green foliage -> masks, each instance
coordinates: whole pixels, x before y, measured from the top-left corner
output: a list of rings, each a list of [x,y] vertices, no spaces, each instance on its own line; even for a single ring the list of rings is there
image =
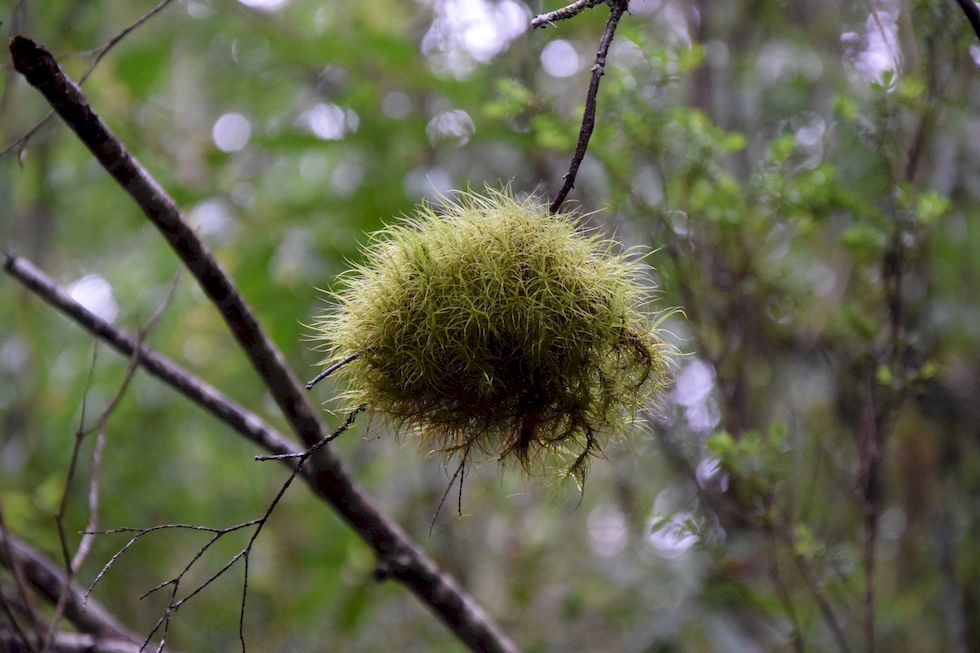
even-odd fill
[[[638,438],[602,437],[609,463],[590,467],[589,493],[562,492],[489,465],[470,467],[460,519],[439,518],[431,537],[424,535],[448,480],[442,462],[413,456],[378,420],[365,420],[331,445],[369,495],[420,541],[528,651],[837,651],[818,598],[838,617],[851,650],[864,650],[864,517],[856,488],[871,402],[883,409],[876,566],[878,650],[964,650],[980,639],[980,444],[976,437],[980,383],[980,154],[976,39],[954,3],[702,2],[633,1],[617,32],[602,79],[595,132],[571,197],[591,226],[627,245],[648,248],[660,305],[682,309],[657,332],[681,348],[674,385]],[[268,12],[233,0],[194,0],[172,4],[117,45],[84,85],[94,107],[181,205],[301,376],[315,367],[302,326],[319,307],[315,291],[351,267],[380,263],[356,247],[361,236],[447,187],[510,183],[518,194],[555,192],[568,165],[606,6],[551,28],[520,34],[498,55],[471,59],[461,47],[487,36],[489,21],[425,38],[449,8],[485,3],[291,0]],[[322,650],[324,640],[345,651],[456,652],[445,628],[395,586],[374,583],[372,551],[300,487],[292,487],[257,543],[245,627],[249,650]],[[120,327],[135,332],[168,294],[177,262],[125,195],[66,129],[50,125],[35,135],[22,155],[0,160],[0,245],[33,259],[66,287],[93,274],[110,284]],[[90,418],[116,390],[128,363],[101,346],[90,384],[91,338],[4,277],[0,287],[0,503],[6,525],[60,560],[53,520],[83,399]],[[101,482],[101,527],[181,522],[220,526],[261,515],[284,472],[251,459],[258,452],[154,379],[140,373],[110,421]],[[149,343],[278,425],[275,409],[214,311],[185,276]],[[0,12],[5,37],[16,27],[45,43],[75,79],[92,60],[89,53],[156,2],[47,0]],[[191,537],[163,536],[134,545],[94,592],[130,627],[145,634],[160,616],[160,604],[136,598],[190,558],[201,543]],[[200,594],[176,616],[171,641],[176,650],[231,650],[237,647],[239,585],[231,579]],[[0,123],[4,146],[32,126],[49,107],[6,66]],[[252,132],[243,149],[223,152],[213,141],[214,124],[229,111],[246,117]],[[552,77],[540,63],[547,44],[559,38],[575,48],[579,68],[569,77]],[[87,441],[69,506],[69,545],[86,524]],[[464,139],[426,129],[441,113],[464,110],[474,124]],[[125,540],[100,537],[79,575],[85,584]],[[339,139],[320,138],[311,118],[343,110],[346,130]],[[890,59],[897,48],[901,70],[887,76],[861,66]],[[316,396],[330,399],[349,388],[328,378]],[[899,294],[882,272],[898,258]],[[520,11],[521,1],[489,0],[485,5]],[[472,64],[461,73],[439,64],[451,58]],[[0,591],[15,596],[9,577],[0,571]],[[687,372],[703,370],[693,390]]]
[[[408,219],[373,235],[363,254],[365,260],[347,279],[346,288],[335,295],[337,306],[316,321],[314,338],[329,352],[322,365],[334,365],[357,353],[360,357],[339,370],[350,387],[346,395],[348,411],[363,405],[399,425],[405,424],[419,432],[423,444],[467,458],[472,448],[503,461],[514,455],[526,468],[545,451],[567,461],[567,472],[582,482],[590,455],[601,454],[599,434],[618,433],[650,394],[667,386],[670,348],[655,331],[655,323],[642,311],[648,290],[642,266],[615,251],[616,243],[577,229],[572,215],[548,216],[547,205],[532,199],[517,200],[508,192],[488,190],[485,196],[463,191],[443,200],[438,210],[424,204]]]

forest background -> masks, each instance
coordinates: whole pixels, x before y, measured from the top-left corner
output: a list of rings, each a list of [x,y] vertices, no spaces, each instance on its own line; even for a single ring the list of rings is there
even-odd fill
[[[663,326],[679,349],[674,387],[641,415],[641,432],[611,437],[584,490],[490,464],[468,469],[459,516],[453,496],[429,529],[454,469],[373,421],[361,420],[331,446],[370,497],[454,578],[524,651],[978,651],[980,636],[980,268],[980,45],[967,17],[980,23],[973,2],[773,0],[632,0],[614,38],[600,89],[595,133],[570,198],[591,227],[647,253],[659,309],[679,308]],[[173,0],[106,51],[95,51],[155,7],[153,2],[26,0],[0,5],[3,33],[29,35],[50,50],[75,80],[103,53],[83,87],[93,106],[177,203],[252,307],[296,375],[312,376],[318,356],[304,340],[310,323],[370,232],[453,188],[496,186],[553,197],[574,151],[591,69],[609,10],[604,3],[545,29],[531,30],[531,17],[559,6],[518,0],[375,0],[353,3],[300,0]],[[167,303],[146,341],[286,433],[288,425],[211,304],[178,260],[137,208],[57,117],[22,140],[49,107],[4,58],[0,108],[0,181],[0,246],[37,264],[84,307],[133,334]],[[89,425],[126,380],[129,364],[8,276],[0,277],[0,503],[4,528],[62,566],[57,513],[72,550],[89,520],[87,488],[97,432],[82,440],[73,482],[64,492],[79,424]],[[288,490],[251,552],[244,636],[252,650],[456,651],[464,645],[399,583],[375,581],[378,560],[355,532],[298,483]],[[156,379],[137,370],[103,427],[98,528],[180,523],[222,527],[262,516],[289,472],[253,457],[262,452]],[[208,536],[169,529],[142,537],[100,580],[92,596],[135,632],[148,634],[168,604],[164,593],[136,600],[192,560]],[[238,645],[242,579],[239,565],[174,615],[167,642],[177,650],[231,650]],[[0,631],[14,638],[13,622],[31,622],[17,596],[34,591],[6,569],[0,572]],[[86,588],[128,537],[96,536],[76,577]],[[203,581],[248,541],[244,531],[220,540],[199,563]],[[329,408],[340,389],[328,379],[313,395]],[[49,622],[54,610],[36,595],[35,610]]]

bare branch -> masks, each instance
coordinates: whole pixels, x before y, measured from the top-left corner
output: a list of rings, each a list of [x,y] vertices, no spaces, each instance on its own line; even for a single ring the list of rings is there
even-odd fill
[[[262,449],[274,453],[292,453],[298,451],[286,438],[264,422],[260,417],[229,399],[221,392],[163,356],[140,344],[137,338],[124,333],[81,306],[42,271],[25,259],[7,255],[3,269],[27,288],[91,333],[106,342],[123,356],[132,357],[137,350],[140,367],[180,392],[195,403],[216,416]]]
[[[149,533],[165,530],[194,530],[212,533],[212,537],[194,555],[178,574],[156,585],[138,598],[143,599],[167,587],[171,588],[169,600],[164,612],[144,641],[144,647],[157,632],[161,632],[159,649],[165,645],[171,619],[177,610],[223,575],[241,560],[244,565],[244,573],[239,623],[239,637],[243,653],[246,649],[244,634],[245,609],[248,586],[248,572],[251,553],[255,542],[287,490],[306,462],[316,451],[340,435],[351,427],[357,414],[364,411],[362,406],[349,414],[345,420],[334,432],[300,455],[291,472],[261,517],[220,529],[208,527],[182,524],[167,524],[143,528],[125,528],[94,532],[88,534],[136,533],[131,539],[113,555],[97,576],[88,591],[87,596],[121,555],[138,540]],[[208,550],[224,536],[254,526],[255,529],[244,547],[226,561],[222,567],[182,598],[178,598],[180,584],[198,561],[202,559]]]
[[[355,352],[355,353],[336,363],[326,368],[306,384],[306,389],[310,390],[318,383],[329,376],[337,370],[362,356],[360,352]]]
[[[8,634],[0,631],[0,643],[5,635],[10,641],[9,646],[13,649],[15,641],[20,646],[17,648],[29,651],[36,651],[38,648],[35,643],[24,631],[20,625],[17,615],[14,612],[14,608],[19,606],[13,605],[14,601],[7,598],[7,597],[0,586],[0,610],[7,618],[9,625],[13,632]],[[1,647],[0,650],[8,650]]]
[[[123,398],[138,368],[140,347],[138,346],[131,355],[124,378],[115,394],[106,404],[90,428],[85,429],[86,400],[83,396],[82,408],[70,463],[66,476],[60,505],[56,520],[68,581],[73,581],[77,571],[85,561],[94,541],[94,532],[98,527],[99,503],[99,485],[102,455],[106,441],[106,431],[108,420]],[[97,432],[96,442],[91,455],[88,497],[89,519],[74,555],[69,556],[65,522],[68,500],[83,440],[93,431]],[[142,342],[163,315],[173,298],[179,278],[177,274],[165,299],[140,331],[138,344]],[[67,583],[66,590],[58,600],[43,648],[49,650],[57,634],[67,597]],[[86,388],[86,396],[91,382],[96,360],[96,350],[93,350],[92,364]]]
[[[49,650],[55,653],[139,653],[143,650],[138,643],[116,638],[102,638],[87,634],[60,632],[54,636]],[[0,651],[17,651],[21,649],[16,645],[21,641],[7,633],[0,632]],[[32,640],[28,640],[28,646],[37,643]]]
[[[12,573],[16,590],[24,612],[30,620],[32,628],[38,639],[42,639],[45,628],[43,620],[34,606],[28,588],[29,579],[23,563],[15,553],[10,542],[4,535],[7,531],[2,512],[0,510],[0,562],[9,568]],[[17,623],[15,619],[11,618],[12,623]],[[4,607],[8,605],[4,599]]]
[[[93,60],[86,69],[79,80],[79,85],[84,84],[96,67],[111,49],[117,45],[120,41],[164,9],[174,0],[161,0],[155,7],[126,27],[102,45],[84,54],[95,56]],[[54,111],[50,111],[23,134],[3,149],[0,153],[0,159],[12,151],[21,152],[26,146],[29,141],[54,115]]]
[[[563,185],[550,206],[552,215],[560,210],[568,194],[574,186],[578,170],[585,156],[595,123],[599,85],[603,75],[609,48],[622,15],[627,11],[629,0],[609,0],[610,12],[597,52],[587,96],[577,145],[567,173],[563,176]],[[575,5],[570,5],[560,12],[566,10]],[[580,13],[580,9],[569,15]]]
[[[979,40],[980,38],[980,9],[974,0],[956,0],[958,5],[961,7]]]
[[[183,220],[175,202],[127,150],[92,109],[80,88],[67,78],[49,52],[28,38],[16,37],[9,43],[16,70],[38,89],[106,169],[133,198],[182,260],[219,311],[297,435],[310,448],[328,435],[298,381],[229,278],[191,228]],[[313,468],[303,475],[349,524],[374,548],[380,558],[408,562],[397,567],[395,576],[405,584],[470,648],[481,651],[516,651],[515,646],[478,604],[461,589],[452,578],[440,570],[398,526],[379,511],[361,494],[328,446],[317,449]]]
[[[475,650],[496,651],[517,651],[515,647],[478,605],[446,572],[438,568],[400,528],[377,510],[349,479],[327,447],[318,448],[299,474],[317,494],[333,506],[376,551],[382,564],[391,571],[384,577],[393,577],[402,582],[468,645]],[[234,402],[219,391],[158,353],[138,343],[137,339],[122,332],[78,304],[40,270],[23,258],[8,256],[4,265],[5,271],[47,302],[125,356],[131,356],[139,348],[139,365],[230,426],[237,432],[271,454],[302,454],[286,438],[255,414]]]
[[[0,564],[10,568],[16,566],[22,569],[26,581],[51,603],[55,603],[66,589],[68,597],[65,608],[65,616],[82,632],[101,638],[120,639],[138,643],[141,638],[124,626],[99,603],[93,600],[86,607],[83,590],[73,583],[68,583],[63,571],[57,565],[42,554],[4,529],[0,529]]]
[[[593,8],[606,0],[579,0],[559,9],[536,16],[531,20],[531,29],[544,28],[558,21],[572,18],[588,8]]]

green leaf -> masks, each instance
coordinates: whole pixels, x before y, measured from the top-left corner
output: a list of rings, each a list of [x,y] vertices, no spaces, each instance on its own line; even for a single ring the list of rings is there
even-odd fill
[[[157,86],[169,56],[169,49],[162,43],[155,40],[145,42],[136,42],[120,54],[115,65],[115,71],[120,81],[126,86],[133,97],[140,100],[145,99]]]

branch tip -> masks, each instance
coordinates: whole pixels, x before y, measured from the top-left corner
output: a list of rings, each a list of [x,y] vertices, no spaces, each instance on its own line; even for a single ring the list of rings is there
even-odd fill
[[[328,367],[322,371],[312,379],[305,385],[306,390],[310,390],[318,383],[329,376],[334,372],[344,366],[357,359],[361,356],[361,352],[355,352],[355,353],[336,363]]]
[[[563,184],[549,208],[551,214],[557,214],[574,185],[579,167],[584,159],[595,124],[598,91],[610,46],[621,18],[628,9],[629,0],[607,0],[610,7],[610,13],[596,53],[595,62],[591,70],[592,75],[587,94],[579,135],[574,154],[567,173],[563,177]],[[581,0],[551,14],[562,14],[559,18],[568,18],[577,14],[587,7],[594,7],[603,0]]]

